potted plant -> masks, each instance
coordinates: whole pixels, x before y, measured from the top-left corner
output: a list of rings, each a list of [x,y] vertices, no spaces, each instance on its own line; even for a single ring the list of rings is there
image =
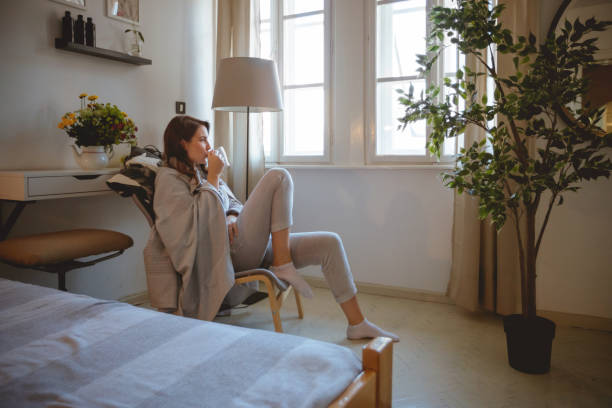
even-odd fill
[[[486,139],[461,149],[454,170],[443,174],[444,183],[449,187],[478,197],[480,219],[489,219],[499,231],[510,218],[518,241],[521,280],[522,315],[504,316],[510,366],[525,372],[542,373],[550,370],[550,356],[555,325],[549,320],[536,316],[536,261],[553,206],[562,204],[564,193],[578,191],[581,182],[609,176],[612,164],[606,153],[612,146],[612,134],[605,132],[596,125],[601,118],[603,110],[579,106],[580,97],[586,93],[588,83],[581,75],[581,69],[594,63],[597,39],[584,39],[586,34],[605,30],[612,22],[598,22],[593,18],[584,21],[566,21],[560,33],[550,33],[544,42],[538,46],[534,35],[514,39],[512,33],[497,21],[504,8],[503,3],[491,8],[487,0],[458,0],[456,8],[434,7],[431,16],[432,29],[428,42],[429,54],[418,57],[422,75],[431,70],[440,52],[445,36],[463,53],[479,60],[494,83],[494,101],[479,93],[475,81],[485,72],[474,72],[466,67],[457,71],[455,79],[445,79],[447,95],[441,96],[439,87],[433,86],[417,98],[412,88],[407,91],[398,90],[400,103],[406,108],[399,127],[405,127],[408,122],[426,119],[432,131],[427,148],[439,158],[444,140],[462,134],[468,126],[477,126],[487,133]],[[499,75],[495,63],[486,59],[486,52],[493,49],[512,58],[516,72],[508,76]],[[561,107],[567,108],[578,120],[574,123],[563,127],[558,114]],[[541,208],[545,211],[542,225],[536,226],[536,215]],[[459,100],[465,100],[465,109],[459,109]],[[536,146],[532,153],[529,146]]]
[[[122,143],[128,143],[136,146],[136,138],[135,133],[138,129],[132,119],[115,105],[97,103],[98,96],[94,95],[88,96],[85,92],[79,96],[81,103],[81,109],[64,114],[57,126],[66,132],[68,136],[75,139],[75,145],[81,148],[82,152],[72,145],[77,163],[85,170],[101,169],[107,166],[109,159],[108,155],[113,156],[113,146]]]

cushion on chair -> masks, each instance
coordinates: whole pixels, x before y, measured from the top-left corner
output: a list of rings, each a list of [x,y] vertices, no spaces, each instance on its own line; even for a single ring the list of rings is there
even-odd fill
[[[133,241],[129,236],[115,231],[96,229],[76,229],[12,238],[0,242],[0,259],[9,263],[24,266],[33,266],[54,264],[94,255],[126,249],[133,245]]]
[[[127,197],[135,195],[142,204],[151,217],[153,213],[153,200],[155,179],[157,171],[161,163],[161,152],[153,146],[146,146],[143,148],[132,146],[130,155],[126,159],[124,165],[120,172],[111,178],[106,182],[109,187],[122,196]]]

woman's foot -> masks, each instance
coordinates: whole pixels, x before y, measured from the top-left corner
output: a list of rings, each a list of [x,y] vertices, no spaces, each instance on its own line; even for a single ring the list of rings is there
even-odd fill
[[[270,270],[279,278],[287,282],[293,286],[301,295],[309,299],[313,297],[313,293],[311,288],[307,282],[298,274],[293,262],[289,262],[289,263],[277,266],[270,267]]]
[[[395,334],[391,332],[386,331],[382,329],[376,325],[370,322],[366,318],[362,322],[356,325],[349,325],[347,329],[347,338],[353,340],[357,339],[381,337],[386,337],[391,338],[395,342],[399,342],[399,337]]]

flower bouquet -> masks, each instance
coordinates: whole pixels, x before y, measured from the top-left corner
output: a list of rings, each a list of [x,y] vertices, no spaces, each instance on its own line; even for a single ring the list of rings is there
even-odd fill
[[[114,154],[113,146],[122,143],[128,143],[133,146],[137,145],[135,133],[138,129],[134,122],[122,111],[115,105],[108,103],[104,104],[96,102],[97,96],[83,93],[79,96],[81,103],[81,109],[64,114],[58,124],[58,128],[63,129],[71,137],[75,139],[73,147],[75,160],[83,170],[96,170],[105,168]],[[82,147],[81,153],[75,146]]]
[[[79,97],[81,102],[81,109],[64,114],[58,124],[58,128],[62,129],[71,137],[75,139],[75,144],[80,147],[87,146],[103,146],[112,151],[112,146],[121,143],[128,143],[132,145],[136,145],[136,137],[135,132],[139,129],[125,112],[121,111],[117,106],[109,103],[104,104],[96,102],[99,96],[82,93]]]

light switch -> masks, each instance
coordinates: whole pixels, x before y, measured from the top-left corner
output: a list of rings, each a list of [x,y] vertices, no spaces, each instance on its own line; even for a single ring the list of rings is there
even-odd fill
[[[185,114],[186,112],[186,103],[181,101],[177,101],[175,104],[175,110],[177,114]]]

